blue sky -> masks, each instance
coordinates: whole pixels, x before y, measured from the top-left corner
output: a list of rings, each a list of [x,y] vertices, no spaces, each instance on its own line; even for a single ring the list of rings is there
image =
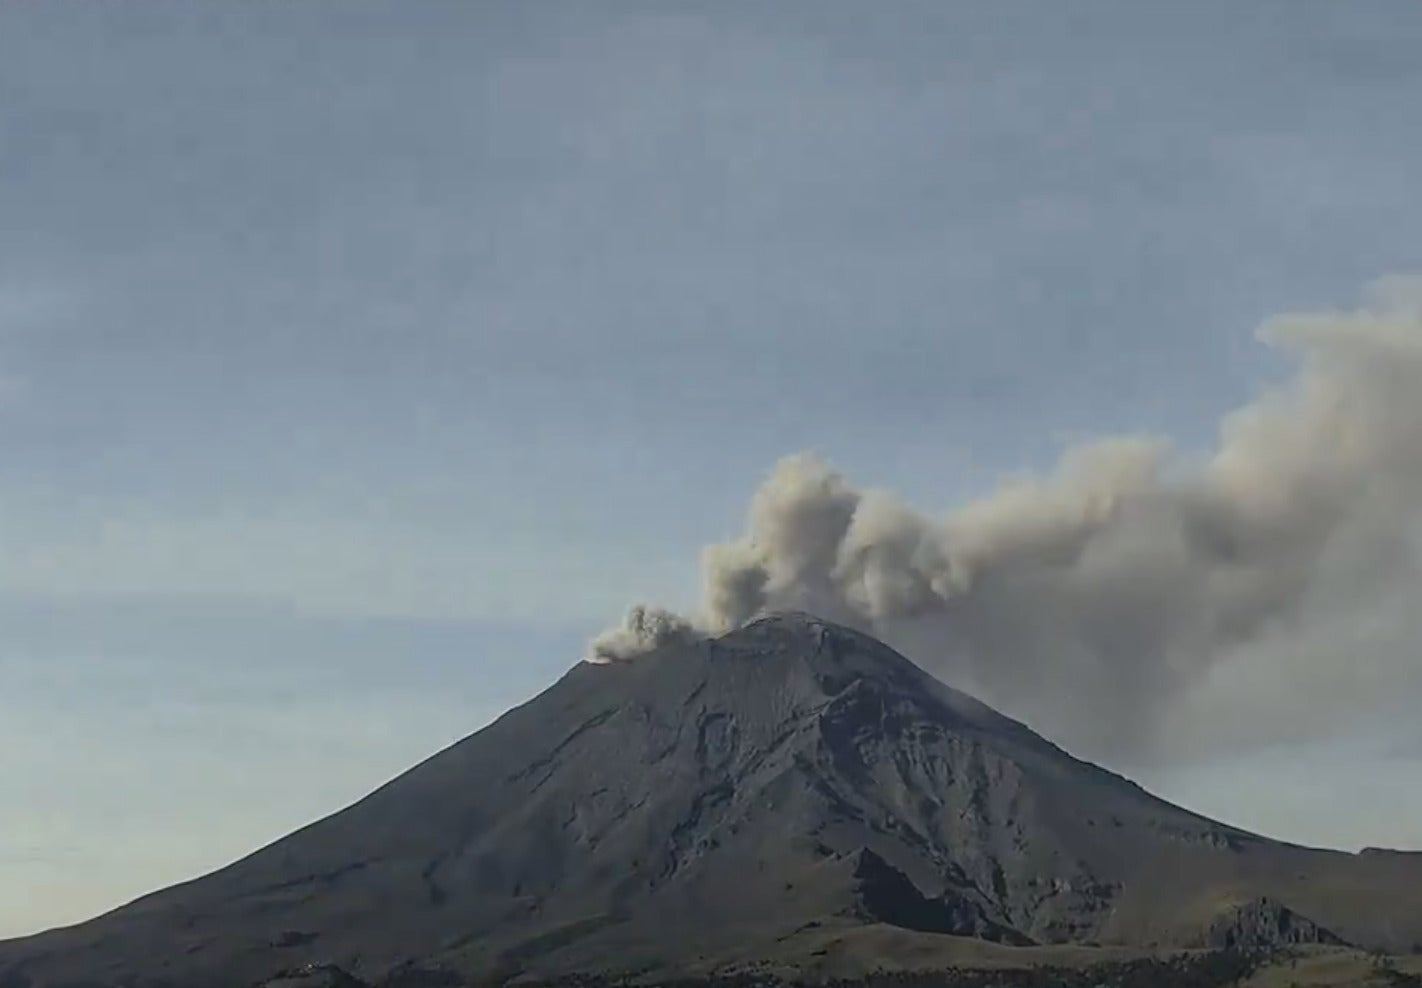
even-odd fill
[[[0,745],[0,935],[71,920],[223,862],[349,800],[539,689],[579,656],[583,640],[635,601],[693,602],[698,547],[737,532],[749,493],[780,455],[814,448],[855,477],[937,511],[987,491],[1002,474],[1046,468],[1067,442],[1101,433],[1165,433],[1190,448],[1209,444],[1220,416],[1282,373],[1252,330],[1276,312],[1349,306],[1375,277],[1422,271],[1422,133],[1410,124],[1422,99],[1422,7],[1406,2],[966,3],[307,3],[0,4]],[[1408,806],[1380,821],[1368,802],[1394,778],[1422,782],[1422,740],[1399,729],[1174,769],[1147,783],[1198,808],[1301,841],[1422,844]]]

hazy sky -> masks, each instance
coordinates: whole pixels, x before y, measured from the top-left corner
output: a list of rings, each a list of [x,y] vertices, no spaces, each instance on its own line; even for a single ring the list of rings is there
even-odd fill
[[[1252,330],[1275,312],[1349,306],[1375,277],[1422,271],[1421,5],[1398,2],[814,2],[747,3],[187,2],[42,4],[0,0],[0,748],[0,936],[76,919],[228,860],[356,797],[551,681],[632,600],[694,601],[696,547],[738,531],[748,494],[782,454],[814,448],[856,477],[935,511],[987,490],[1001,474],[1046,467],[1065,443],[1097,433],[1163,432],[1190,448],[1208,443],[1221,416],[1282,372]],[[1192,807],[1301,842],[1422,844],[1422,732],[1398,719],[1352,735],[1176,768],[1144,782]]]

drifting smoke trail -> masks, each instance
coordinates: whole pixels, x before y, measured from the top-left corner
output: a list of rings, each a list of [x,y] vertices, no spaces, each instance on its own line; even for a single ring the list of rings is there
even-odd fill
[[[1278,318],[1262,327],[1261,339],[1298,359],[1297,376],[1224,419],[1215,452],[1199,462],[1180,457],[1163,441],[1116,438],[1069,451],[1050,477],[1012,483],[937,520],[914,511],[884,491],[860,491],[820,460],[803,454],[782,461],[752,499],[745,538],[703,551],[704,613],[690,620],[653,608],[636,608],[627,624],[595,640],[592,653],[603,659],[629,659],[668,641],[731,629],[767,610],[799,608],[862,627],[898,645],[924,666],[1090,751],[1119,752],[1159,738],[1162,722],[1220,663],[1302,628],[1321,634],[1319,614],[1347,623],[1384,590],[1410,612],[1422,603],[1413,572],[1413,530],[1422,506],[1422,293],[1417,282],[1393,281],[1375,284],[1358,312]]]

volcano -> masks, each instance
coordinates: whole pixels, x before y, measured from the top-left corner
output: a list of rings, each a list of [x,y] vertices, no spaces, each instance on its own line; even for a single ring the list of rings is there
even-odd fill
[[[87,923],[0,945],[2,988],[90,988],[101,985],[246,988],[309,965],[332,965],[370,982],[423,972],[430,984],[601,971],[707,972],[774,957],[791,964],[860,943],[950,962],[963,951],[1068,944],[1138,949],[1330,943],[1402,952],[1422,942],[1422,856],[1395,852],[1352,854],[1286,845],[1190,813],[1099,767],[1077,760],[1020,724],[938,681],[889,647],[858,632],[800,614],[770,616],[715,640],[671,645],[627,664],[579,664],[545,692],[347,808],[206,877],[149,896]]]

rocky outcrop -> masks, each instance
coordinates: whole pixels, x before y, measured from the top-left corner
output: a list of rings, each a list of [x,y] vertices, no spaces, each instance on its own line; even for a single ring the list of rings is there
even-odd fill
[[[1210,925],[1198,945],[1218,949],[1265,949],[1298,945],[1345,945],[1345,941],[1337,935],[1280,903],[1267,897],[1262,897],[1228,907]]]
[[[274,976],[262,982],[257,988],[370,988],[369,984],[337,966],[326,964],[308,964],[298,968],[279,972]]]
[[[924,895],[908,877],[870,850],[862,849],[856,857],[854,876],[858,883],[855,915],[867,920],[881,922],[906,929],[971,937],[1017,945],[1030,945],[1033,941],[1018,931],[993,921],[981,906],[966,896],[950,892],[931,898]]]

